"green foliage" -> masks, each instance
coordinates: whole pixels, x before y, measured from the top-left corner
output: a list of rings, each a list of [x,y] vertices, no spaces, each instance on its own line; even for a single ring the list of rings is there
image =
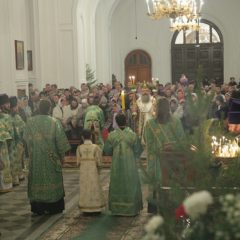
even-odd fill
[[[174,216],[174,211],[177,207],[184,199],[188,195],[195,191],[208,190],[212,195],[216,197],[224,194],[236,192],[236,186],[239,192],[240,168],[240,159],[234,159],[223,165],[216,160],[211,151],[211,135],[220,136],[224,135],[230,139],[233,137],[224,130],[221,121],[207,120],[208,111],[213,99],[213,95],[206,95],[201,88],[201,82],[203,78],[203,74],[202,67],[199,65],[195,92],[198,96],[197,101],[193,101],[190,92],[187,94],[186,105],[188,116],[193,126],[192,131],[187,132],[184,139],[179,139],[176,135],[177,148],[167,159],[166,156],[161,157],[162,161],[168,162],[172,173],[167,190],[158,179],[151,175],[143,168],[142,171],[144,178],[144,182],[148,184],[150,188],[156,195],[147,200],[155,204],[157,209],[157,214],[161,214],[165,220],[164,228],[166,239],[182,239],[181,234],[183,226],[176,223]],[[197,240],[213,239],[213,231],[217,231],[215,224],[220,224],[224,219],[218,209],[219,205],[217,203],[214,210],[207,216],[203,216],[201,220],[194,223],[192,230],[191,238],[186,238]],[[218,217],[217,221],[212,219]]]
[[[214,190],[215,195],[226,194],[232,193],[238,191],[239,191],[240,184],[239,182],[240,178],[239,174],[240,170],[240,161],[239,157],[238,157],[231,159],[227,159],[223,162],[221,163],[221,167],[219,170],[217,178],[216,176],[216,180],[215,184],[216,188]]]
[[[233,194],[228,194],[215,198],[214,204],[209,208],[205,214],[200,216],[196,219],[192,221],[189,228],[184,231],[184,239],[189,240],[202,240],[209,239],[213,240],[240,239],[240,196]]]
[[[86,64],[86,78],[87,84],[90,89],[93,87],[94,87],[94,86],[97,81],[97,79],[95,79],[95,71],[93,71],[89,65],[90,64]]]

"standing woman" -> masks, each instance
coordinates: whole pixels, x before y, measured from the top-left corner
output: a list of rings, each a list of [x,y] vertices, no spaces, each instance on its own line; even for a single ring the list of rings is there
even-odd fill
[[[32,212],[39,215],[46,213],[54,214],[62,212],[64,209],[64,189],[61,163],[64,157],[66,151],[70,150],[70,147],[63,129],[60,122],[56,119],[48,115],[52,104],[46,100],[41,100],[39,107],[39,115],[33,117],[28,120],[24,134],[24,138],[27,144],[30,162],[29,163],[28,190],[28,197],[30,201]]]

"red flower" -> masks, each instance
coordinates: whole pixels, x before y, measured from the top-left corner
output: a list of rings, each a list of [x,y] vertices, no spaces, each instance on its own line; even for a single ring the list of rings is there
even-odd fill
[[[178,220],[182,217],[186,217],[187,215],[184,208],[183,204],[181,204],[175,211],[175,215],[177,220]]]

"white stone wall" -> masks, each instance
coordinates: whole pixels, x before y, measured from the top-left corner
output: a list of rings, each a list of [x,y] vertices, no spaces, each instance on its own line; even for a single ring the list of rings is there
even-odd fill
[[[37,57],[37,62],[38,76],[36,85],[40,88],[44,87],[46,83],[56,83],[59,87],[76,86],[77,84],[76,79],[77,67],[75,58],[76,50],[74,46],[74,39],[76,39],[74,32],[74,27],[73,16],[74,12],[73,5],[73,0],[33,0],[34,2],[35,37],[35,45]]]
[[[152,59],[152,76],[157,77],[164,83],[171,81],[171,41],[173,33],[169,29],[169,21],[165,19],[158,21],[152,21],[146,15],[146,7],[145,0],[137,0],[137,10],[138,40],[134,39],[136,27],[134,5],[135,0],[0,0],[0,86],[1,92],[7,92],[11,94],[16,94],[17,88],[27,88],[27,83],[31,82],[40,89],[47,83],[57,83],[59,87],[79,86],[85,79],[85,67],[88,63],[96,72],[96,76],[99,81],[104,83],[111,82],[111,74],[114,73],[120,81],[124,82],[124,60],[129,52],[136,49],[142,49],[148,52]],[[217,25],[222,32],[224,40],[224,71],[225,81],[229,80],[230,75],[240,79],[240,31],[238,26],[240,21],[240,0],[206,0],[203,9],[203,18],[211,21]],[[25,54],[25,70],[16,70],[15,63],[15,57],[14,40],[24,40]],[[33,71],[29,72],[27,68],[27,50],[33,50]]]
[[[27,2],[24,0],[20,0],[16,1],[12,0],[1,0],[0,3],[0,66],[0,93],[7,93],[10,95],[15,95],[17,92],[17,88],[26,89],[28,81],[27,60],[26,50],[28,49],[27,28],[26,19],[26,8]],[[25,68],[22,70],[16,70],[15,57],[15,40],[24,41],[24,54]]]
[[[172,34],[169,29],[169,24],[168,20],[152,21],[146,16],[146,8],[145,1],[137,1],[137,6],[138,40],[134,40],[135,33],[134,0],[122,0],[119,3],[114,12],[111,23],[111,56],[112,72],[116,74],[119,80],[124,81],[124,60],[126,56],[131,50],[138,49],[142,49],[148,52],[152,58],[152,76],[157,77],[164,83],[171,81],[171,44]],[[226,1],[224,0],[206,0],[203,9],[203,18],[211,21],[219,27],[223,35],[224,41],[224,73],[225,81],[228,81],[230,76],[235,76],[238,80],[240,77],[240,70],[239,66],[240,62],[240,30],[238,26],[240,22],[240,15],[238,12],[240,8],[240,0],[234,0]]]

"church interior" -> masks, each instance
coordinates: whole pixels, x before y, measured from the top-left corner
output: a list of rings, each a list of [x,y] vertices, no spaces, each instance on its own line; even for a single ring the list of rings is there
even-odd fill
[[[140,240],[209,240],[240,239],[240,188],[239,184],[240,142],[240,29],[239,0],[16,0],[0,0],[0,240],[68,240]]]

